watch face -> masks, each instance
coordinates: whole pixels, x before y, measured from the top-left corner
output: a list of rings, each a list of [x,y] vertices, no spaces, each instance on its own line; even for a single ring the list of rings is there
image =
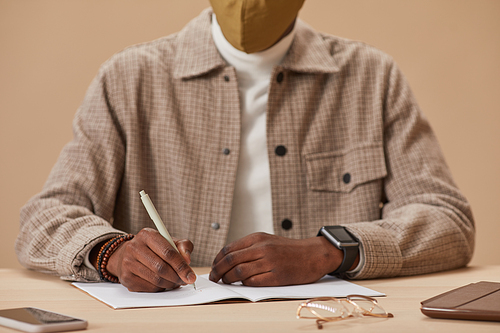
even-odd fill
[[[327,226],[323,227],[327,232],[334,240],[338,245],[343,247],[346,246],[356,246],[359,244],[356,239],[355,239],[346,231],[344,227],[340,226]]]
[[[344,228],[338,228],[333,232],[335,239],[336,237],[339,242],[352,242],[354,241],[352,237],[348,234]]]

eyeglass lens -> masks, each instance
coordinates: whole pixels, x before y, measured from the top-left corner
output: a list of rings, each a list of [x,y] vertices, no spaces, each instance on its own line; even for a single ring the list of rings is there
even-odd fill
[[[363,310],[363,313],[370,313],[376,315],[384,315],[388,313],[374,300],[367,299],[362,297],[353,296],[348,298],[351,300]]]

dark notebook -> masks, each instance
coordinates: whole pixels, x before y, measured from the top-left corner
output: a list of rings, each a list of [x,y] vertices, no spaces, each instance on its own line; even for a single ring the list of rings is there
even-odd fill
[[[454,289],[421,302],[422,305],[421,310],[425,315],[435,318],[477,320],[500,321],[500,283],[494,282],[480,281],[482,282],[472,283],[468,285]]]

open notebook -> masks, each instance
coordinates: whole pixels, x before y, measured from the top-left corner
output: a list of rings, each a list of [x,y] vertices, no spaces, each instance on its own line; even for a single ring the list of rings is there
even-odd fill
[[[210,303],[223,300],[238,299],[243,299],[254,302],[269,299],[302,299],[325,296],[342,297],[352,294],[371,296],[385,296],[385,294],[330,276],[325,276],[316,283],[303,285],[274,287],[249,287],[238,284],[227,285],[210,281],[207,274],[199,276],[196,282],[197,290],[191,284],[168,292],[152,293],[130,292],[120,284],[108,283],[72,283],[78,288],[115,309],[128,308],[174,306]]]

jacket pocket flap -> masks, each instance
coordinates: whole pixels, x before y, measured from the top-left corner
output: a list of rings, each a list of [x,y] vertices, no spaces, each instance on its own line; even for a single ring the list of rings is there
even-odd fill
[[[358,185],[377,179],[384,178],[387,174],[384,156],[384,152],[382,144],[357,147],[352,149],[337,151],[310,154],[305,156],[307,168],[307,185],[310,190],[323,191],[343,192],[347,193],[351,191]]]

